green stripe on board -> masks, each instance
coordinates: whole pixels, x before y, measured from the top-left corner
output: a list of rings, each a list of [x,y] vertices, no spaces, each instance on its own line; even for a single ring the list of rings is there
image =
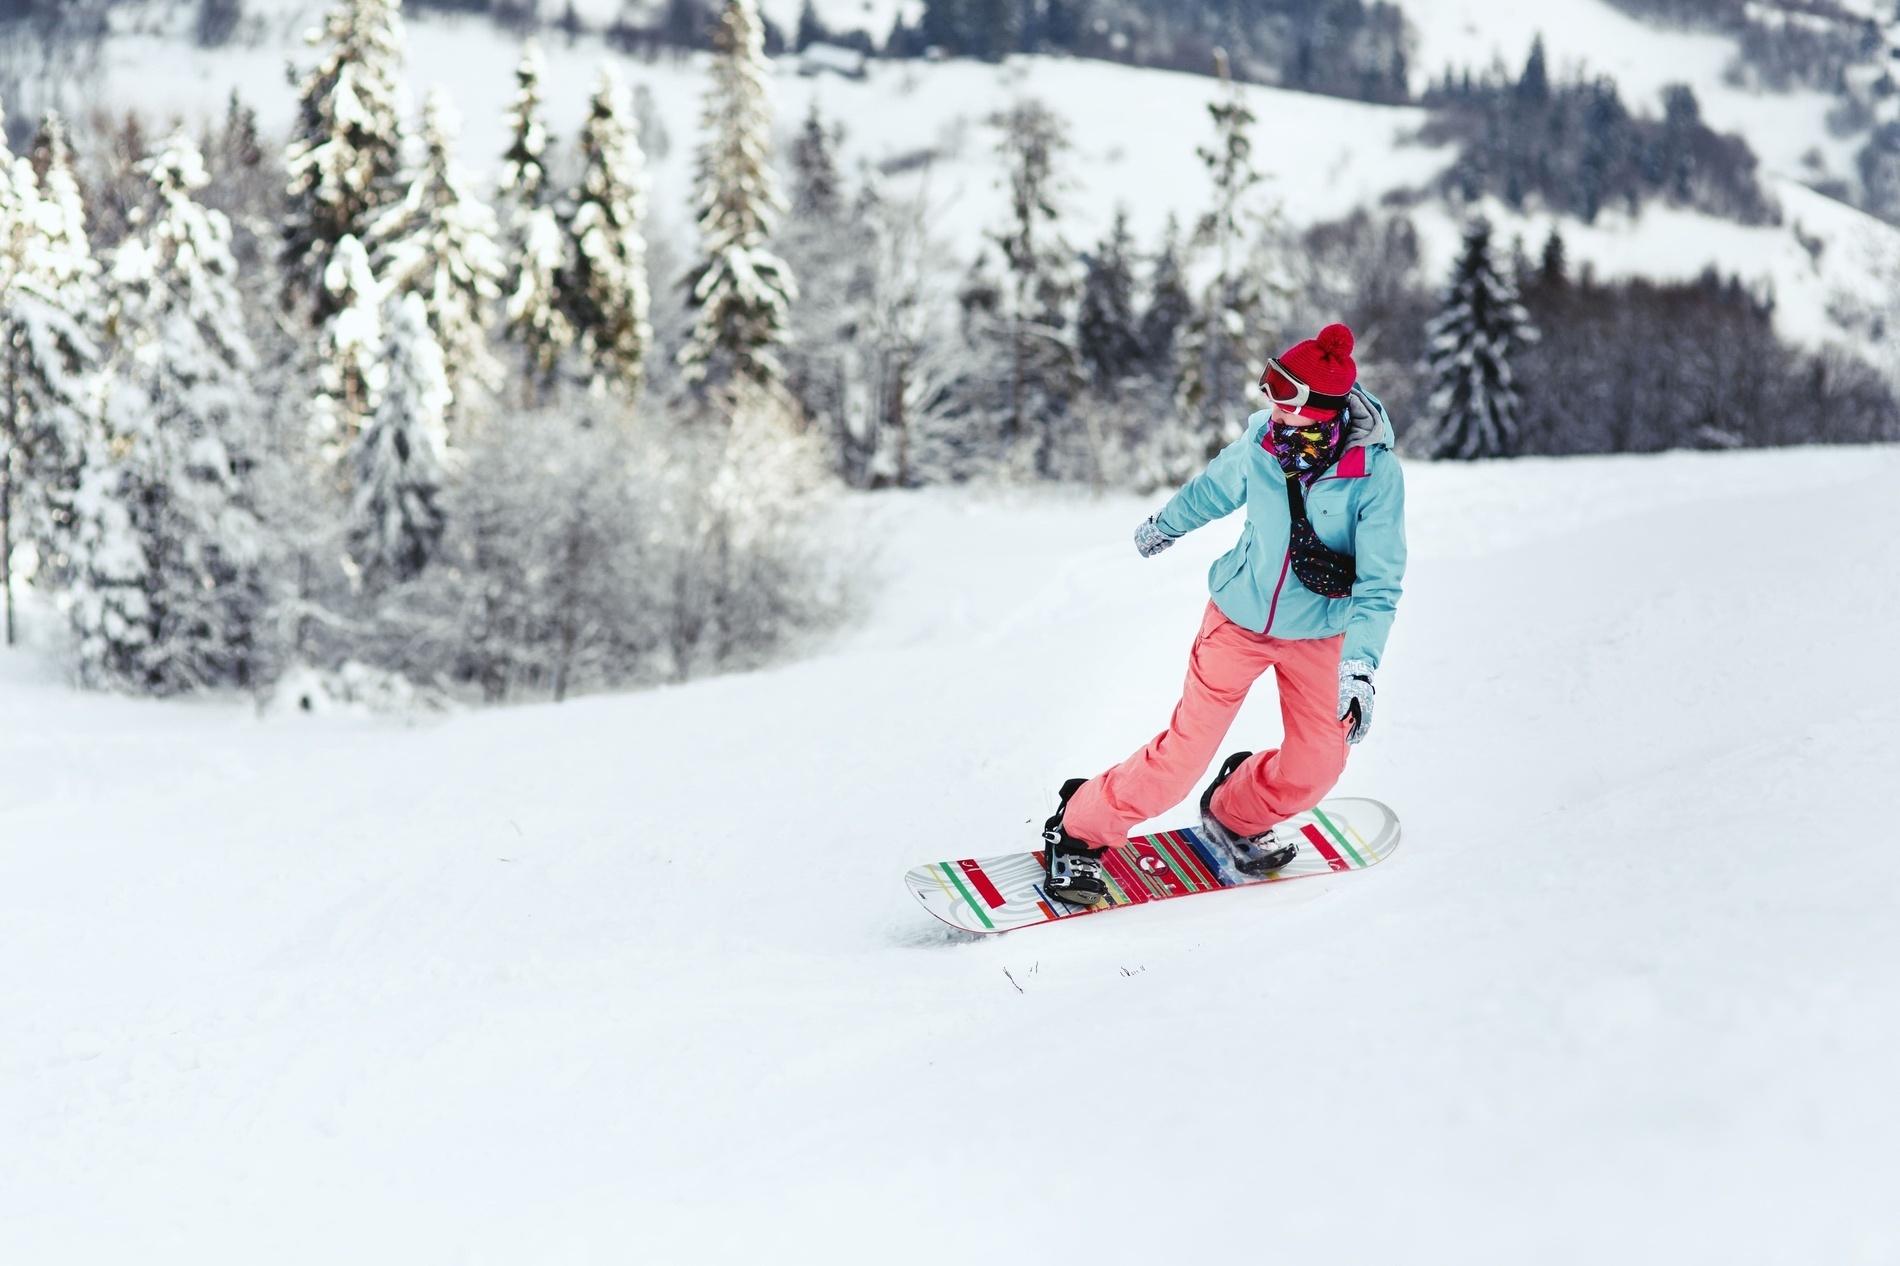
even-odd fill
[[[939,867],[954,885],[957,891],[976,914],[985,927],[993,930],[994,926],[982,907],[965,886],[961,879],[948,863],[938,863]]]
[[[1180,854],[1181,850],[1170,840],[1162,836],[1155,836],[1155,840],[1158,848],[1168,860],[1175,873],[1181,876],[1190,892],[1207,891],[1199,876],[1199,867],[1186,864]]]
[[[1321,810],[1316,807],[1313,811],[1315,817],[1333,838],[1353,859],[1357,866],[1364,867],[1370,863],[1354,848],[1344,835]]]

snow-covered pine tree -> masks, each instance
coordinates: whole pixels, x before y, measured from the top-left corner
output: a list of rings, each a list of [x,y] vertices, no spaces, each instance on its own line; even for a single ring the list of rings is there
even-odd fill
[[[697,317],[693,333],[678,357],[688,384],[717,387],[737,378],[776,390],[784,372],[775,350],[787,340],[791,303],[798,291],[788,264],[764,246],[785,207],[772,165],[771,108],[765,83],[772,70],[763,50],[763,27],[754,0],[727,0],[715,37],[715,53],[702,118],[706,134],[697,158],[697,198],[701,258],[686,280]]]
[[[0,409],[0,589],[4,589],[8,642],[14,637],[13,581],[17,547],[31,542],[37,553],[37,572],[42,578],[63,579],[71,546],[72,508],[96,418],[98,349],[93,332],[97,267],[87,244],[81,207],[62,143],[51,152],[44,189],[27,157],[14,158],[0,142]]]
[[[387,379],[372,417],[355,439],[349,457],[354,482],[348,547],[366,586],[374,590],[418,575],[437,552],[445,524],[440,502],[447,458],[444,413],[451,396],[443,365],[443,355],[429,327],[427,310],[420,294],[410,292],[391,303],[379,359],[387,368]]]
[[[1057,164],[1070,145],[1063,120],[1042,101],[1027,98],[987,120],[1000,131],[996,150],[1007,166],[1009,218],[1004,228],[989,235],[999,248],[1007,271],[999,316],[1009,360],[1008,405],[1003,434],[1012,441],[1025,436],[1031,423],[1041,423],[1041,436],[1036,448],[1037,474],[1052,475],[1057,424],[1061,413],[1080,384],[1073,334],[1067,328],[1068,308],[1075,292],[1074,253],[1060,234],[1060,198],[1065,186]]]
[[[30,176],[31,165],[17,164],[5,141],[4,116],[0,114],[0,352],[5,354],[10,369],[13,335],[9,318],[14,282],[19,270],[32,213],[31,198],[37,198],[37,183],[21,186],[14,173],[19,166]],[[5,645],[12,645],[16,638],[13,582],[14,524],[15,491],[24,468],[24,455],[14,392],[9,380],[0,383],[5,396],[0,396],[0,589],[3,593]]]
[[[38,177],[41,268],[47,283],[59,292],[66,310],[84,316],[96,310],[98,266],[90,249],[85,218],[85,209],[74,170],[73,155],[63,120],[57,112],[49,111],[42,119],[32,149],[32,166]]]
[[[385,342],[381,315],[385,289],[375,276],[365,249],[355,236],[346,236],[337,243],[321,281],[332,314],[323,324],[319,345],[319,392],[312,404],[314,428],[331,458],[342,456],[376,406],[389,369],[380,354]]]
[[[503,256],[506,269],[504,319],[506,336],[522,345],[526,359],[525,396],[532,406],[541,385],[551,377],[562,355],[573,344],[575,333],[560,303],[560,280],[567,267],[567,243],[551,200],[546,164],[550,139],[542,115],[542,83],[546,65],[536,40],[526,40],[515,71],[516,91],[504,116],[511,142],[503,157],[497,192],[507,208],[508,232]]]
[[[1147,363],[1151,370],[1164,379],[1172,376],[1176,360],[1176,339],[1179,330],[1192,314],[1193,301],[1187,287],[1178,220],[1170,213],[1160,248],[1151,267],[1147,304],[1142,314],[1140,331]]]
[[[1490,222],[1478,216],[1465,228],[1463,248],[1439,312],[1427,328],[1429,347],[1425,368],[1432,385],[1422,449],[1430,457],[1470,459],[1510,455],[1516,439],[1519,404],[1510,361],[1516,351],[1538,337],[1512,283],[1493,265]]]
[[[502,118],[511,138],[497,182],[497,191],[503,197],[528,206],[540,206],[547,186],[546,155],[550,140],[542,114],[542,82],[547,67],[537,40],[530,38],[524,42],[520,59],[515,69],[516,89]]]
[[[1270,278],[1253,249],[1272,228],[1276,217],[1258,207],[1258,191],[1265,178],[1253,164],[1249,131],[1256,119],[1240,86],[1230,79],[1225,55],[1217,55],[1216,64],[1224,95],[1207,106],[1218,136],[1215,147],[1197,149],[1211,176],[1215,202],[1199,220],[1191,241],[1193,251],[1213,253],[1214,273],[1177,340],[1176,405],[1187,426],[1199,437],[1208,459],[1239,434],[1250,411],[1246,393],[1259,350],[1271,335],[1269,311],[1275,298],[1285,298],[1286,287]]]
[[[469,387],[477,384],[492,390],[500,387],[504,372],[488,348],[487,325],[504,276],[494,211],[474,193],[453,154],[461,120],[441,89],[432,87],[426,99],[423,124],[424,160],[412,175],[403,199],[382,211],[374,221],[367,247],[383,284],[396,294],[416,293],[422,297],[436,341],[441,348],[458,402],[465,399]]]
[[[645,240],[643,234],[646,194],[644,158],[636,133],[630,94],[611,68],[603,64],[579,140],[585,166],[566,223],[569,269],[561,280],[562,298],[595,386],[635,393],[643,380],[645,355],[652,340]]]
[[[1132,250],[1126,207],[1119,207],[1109,233],[1085,259],[1085,273],[1077,318],[1077,347],[1097,390],[1112,396],[1123,379],[1139,371],[1144,349],[1134,308]]]
[[[314,300],[316,319],[323,320],[336,311],[333,292],[325,280],[338,244],[347,236],[362,242],[377,211],[400,195],[403,34],[398,0],[342,0],[307,38],[313,45],[329,41],[327,52],[298,84],[299,108],[285,156],[290,204],[285,221],[284,264],[287,296]]]
[[[815,100],[791,147],[792,209],[779,238],[780,251],[798,279],[800,291],[785,357],[788,388],[831,448],[836,469],[856,487],[871,479],[879,429],[872,419],[871,363],[879,357],[875,337],[866,338],[872,307],[884,292],[876,276],[882,257],[872,219],[886,209],[868,185],[859,198],[848,202],[836,155],[843,129],[821,117]]]
[[[944,254],[929,234],[929,199],[923,190],[908,198],[895,197],[867,181],[857,211],[867,240],[861,332],[850,345],[864,347],[866,398],[861,412],[847,400],[845,419],[853,462],[843,472],[856,487],[909,486],[936,473],[919,470],[915,457],[917,421],[927,416],[948,376],[945,352],[955,347],[955,340],[943,337],[938,322],[942,307],[939,285]]]
[[[253,679],[257,624],[266,601],[261,570],[264,542],[250,479],[259,456],[258,405],[249,380],[256,361],[245,328],[228,218],[194,199],[209,181],[198,146],[181,128],[144,164],[156,197],[156,214],[113,257],[107,318],[115,383],[107,416],[108,440],[80,495],[80,559],[72,613],[84,680],[162,694],[220,685],[246,685]]]
[[[813,96],[806,119],[793,143],[791,157],[794,178],[793,215],[801,220],[814,220],[838,215],[843,209],[842,180],[837,163],[837,149],[843,137],[842,124],[827,124],[820,113],[818,100]]]

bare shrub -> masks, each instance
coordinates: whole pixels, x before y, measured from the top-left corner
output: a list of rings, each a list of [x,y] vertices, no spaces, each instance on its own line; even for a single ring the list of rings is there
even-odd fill
[[[796,638],[827,627],[845,610],[845,577],[826,564],[825,509],[810,441],[794,433],[778,400],[747,395],[691,415],[655,410],[645,418],[603,399],[480,422],[466,439],[444,501],[447,529],[439,560],[417,578],[377,594],[332,595],[333,617],[308,624],[302,661],[329,668],[353,661],[496,702],[652,683],[767,662]]]

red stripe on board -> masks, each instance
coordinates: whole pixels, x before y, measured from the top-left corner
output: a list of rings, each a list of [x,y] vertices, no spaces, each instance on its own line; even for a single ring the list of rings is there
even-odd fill
[[[1191,869],[1193,877],[1200,888],[1210,890],[1221,887],[1218,878],[1208,872],[1205,865],[1191,845],[1177,832],[1167,832],[1164,837],[1171,847],[1171,851],[1180,856]]]
[[[1162,888],[1161,897],[1171,897],[1185,894],[1191,890],[1184,878],[1177,873],[1171,861],[1153,845],[1148,837],[1141,837],[1130,841],[1130,848],[1136,855],[1135,865],[1143,874],[1150,884]]]
[[[991,908],[999,908],[1005,904],[1005,900],[974,859],[964,859],[956,863],[973,886]]]
[[[1302,828],[1302,832],[1327,862],[1331,871],[1345,871],[1351,868],[1349,863],[1339,855],[1330,842],[1316,825],[1309,823]]]
[[[1123,855],[1126,850],[1112,847],[1106,851],[1103,860],[1104,868],[1115,880],[1132,904],[1140,904],[1152,899],[1152,894],[1138,873],[1129,866]]]

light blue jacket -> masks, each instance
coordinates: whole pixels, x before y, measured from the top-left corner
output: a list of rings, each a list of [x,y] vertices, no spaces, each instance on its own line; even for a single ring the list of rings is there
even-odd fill
[[[1403,517],[1403,481],[1392,430],[1382,404],[1368,392],[1355,389],[1372,407],[1353,409],[1345,452],[1305,493],[1306,510],[1318,536],[1329,548],[1355,556],[1356,580],[1349,598],[1331,599],[1313,593],[1300,583],[1289,562],[1290,514],[1284,474],[1274,454],[1263,445],[1271,413],[1254,413],[1243,436],[1218,454],[1203,473],[1181,488],[1157,516],[1157,526],[1169,536],[1180,536],[1245,506],[1246,522],[1237,545],[1213,564],[1208,575],[1212,600],[1230,620],[1252,631],[1287,639],[1317,639],[1345,633],[1342,657],[1379,664],[1399,599],[1406,557]]]

